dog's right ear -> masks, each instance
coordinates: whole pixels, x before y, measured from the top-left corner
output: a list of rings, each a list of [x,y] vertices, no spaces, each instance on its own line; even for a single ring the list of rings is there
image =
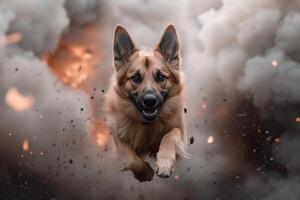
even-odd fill
[[[128,62],[131,55],[137,50],[128,33],[126,30],[126,29],[119,25],[118,24],[115,30],[113,46],[114,60],[114,65],[116,69],[116,71],[119,71],[123,65],[127,63]]]

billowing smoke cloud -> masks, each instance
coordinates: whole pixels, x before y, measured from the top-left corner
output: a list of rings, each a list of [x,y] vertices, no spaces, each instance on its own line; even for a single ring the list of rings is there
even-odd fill
[[[273,120],[273,124],[280,123],[284,126],[280,148],[274,146],[273,154],[279,163],[287,166],[287,173],[288,179],[266,172],[268,176],[256,176],[255,186],[248,186],[248,179],[242,187],[245,191],[251,189],[254,197],[273,199],[282,199],[286,198],[295,199],[299,198],[299,193],[294,189],[299,187],[299,174],[297,170],[299,166],[296,156],[297,147],[296,142],[299,138],[295,135],[299,130],[299,122],[297,125],[297,117],[299,113],[299,97],[298,87],[300,83],[299,47],[295,45],[299,39],[299,31],[300,19],[298,14],[300,7],[299,1],[266,1],[223,1],[222,8],[215,10],[211,10],[202,14],[198,18],[201,28],[199,35],[203,58],[200,64],[206,68],[211,68],[215,71],[209,79],[213,80],[214,75],[222,84],[221,89],[226,91],[231,98],[240,99],[231,106],[236,106],[248,99],[252,101],[255,108],[260,114],[260,120]],[[220,87],[211,88],[211,82],[206,82],[215,95],[219,97]],[[266,134],[270,134],[267,138],[273,140],[278,133],[274,131],[266,131]],[[266,191],[274,186],[270,195]],[[268,161],[263,165],[268,165]]]
[[[68,15],[73,23],[77,23],[82,24],[94,21],[97,19],[100,7],[100,3],[102,3],[98,0],[68,0],[65,2],[65,6],[67,10]]]
[[[38,1],[2,0],[0,4],[0,35],[2,39],[0,46],[0,86],[1,134],[0,138],[1,154],[0,161],[4,162],[0,169],[12,174],[16,173],[20,182],[14,182],[13,176],[4,177],[0,182],[3,186],[8,182],[13,182],[0,191],[5,195],[11,195],[11,191],[21,191],[24,199],[40,195],[42,199],[58,198],[63,199],[109,199],[113,198],[136,199],[299,199],[299,175],[300,163],[297,155],[299,151],[300,99],[299,87],[300,83],[300,34],[300,3],[296,0],[253,0],[241,1],[237,0],[191,1],[180,0],[172,2],[154,0],[108,1],[102,2],[94,0],[77,1],[69,0]],[[152,182],[140,184],[128,173],[116,173],[117,166],[111,154],[96,146],[89,129],[89,123],[95,115],[105,118],[101,112],[103,80],[108,78],[99,73],[99,79],[91,83],[94,96],[100,99],[92,101],[85,92],[64,86],[40,57],[45,52],[55,53],[61,38],[71,27],[93,22],[95,19],[100,21],[102,56],[104,60],[99,66],[104,73],[111,72],[111,43],[114,27],[118,23],[126,27],[137,44],[155,47],[167,23],[174,23],[180,37],[183,66],[186,76],[188,101],[187,116],[189,135],[194,138],[194,143],[189,146],[189,150],[193,155],[191,159],[177,162],[176,175],[166,181],[155,177]],[[16,88],[22,95],[31,97],[33,106],[22,112],[17,112],[7,105],[6,99],[7,93],[11,88]],[[17,44],[7,44],[4,39],[5,34],[21,33],[22,39]],[[29,141],[29,151],[24,153],[21,146],[25,138]],[[19,186],[33,188],[32,193],[18,188]],[[97,107],[97,113],[92,113],[92,108]],[[42,194],[39,190],[47,191]]]
[[[89,98],[83,91],[71,89],[65,86],[58,80],[49,67],[40,57],[45,52],[54,53],[63,34],[68,28],[70,23],[69,10],[65,8],[66,1],[61,0],[47,1],[32,0],[28,1],[0,1],[0,50],[1,63],[0,72],[0,92],[1,96],[0,103],[1,116],[0,123],[0,141],[1,151],[0,156],[1,170],[1,199],[13,198],[18,199],[40,198],[45,199],[64,195],[71,198],[79,195],[71,193],[72,190],[77,190],[81,187],[72,183],[79,179],[84,183],[89,173],[81,174],[74,171],[90,167],[84,161],[101,159],[98,150],[90,136],[88,126],[91,115],[91,107],[89,103]],[[84,5],[75,5],[71,8],[73,14],[82,10],[91,14],[90,10]],[[69,184],[73,187],[62,193],[59,184],[65,185]],[[100,174],[95,160],[93,170],[98,176]],[[23,141],[27,141],[26,152],[22,148]],[[32,192],[23,191],[24,187],[29,188]],[[54,186],[41,186],[48,183]],[[26,96],[29,103],[24,104]],[[72,175],[76,178],[69,179]],[[90,5],[90,1],[85,2]],[[92,177],[96,177],[94,173]]]

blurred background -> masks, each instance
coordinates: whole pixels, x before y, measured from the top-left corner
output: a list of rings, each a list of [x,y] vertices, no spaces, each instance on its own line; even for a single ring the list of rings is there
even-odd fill
[[[111,199],[261,199],[296,200],[300,199],[300,26],[300,0],[179,0],[175,1],[155,0],[0,0],[0,199],[6,200]],[[152,182],[140,183],[128,172],[118,172],[118,164],[112,152],[111,138],[104,124],[103,97],[112,72],[112,38],[116,24],[122,24],[128,31],[137,45],[155,47],[165,28],[170,22],[176,26],[179,37],[187,88],[187,116],[190,158],[177,162],[175,174],[168,179],[161,179],[155,176]]]

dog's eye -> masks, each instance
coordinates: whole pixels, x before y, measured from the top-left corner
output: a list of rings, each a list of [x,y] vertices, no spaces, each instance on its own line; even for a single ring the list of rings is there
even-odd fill
[[[157,82],[164,82],[166,78],[165,76],[161,74],[157,74],[156,79]]]
[[[135,75],[131,77],[132,82],[135,83],[141,83],[142,82],[142,78],[140,74],[135,74]]]

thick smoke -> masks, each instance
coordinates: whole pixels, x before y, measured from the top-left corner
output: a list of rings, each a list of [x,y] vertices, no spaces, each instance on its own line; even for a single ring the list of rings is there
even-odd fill
[[[48,66],[39,57],[44,52],[55,52],[62,35],[68,28],[70,21],[64,0],[45,1],[32,0],[28,1],[0,1],[0,35],[1,39],[0,50],[1,63],[0,72],[0,90],[1,97],[0,104],[1,116],[0,123],[1,129],[0,141],[1,151],[0,155],[1,169],[1,180],[0,199],[10,198],[19,199],[40,198],[45,199],[64,195],[72,197],[78,195],[70,192],[81,188],[74,183],[81,179],[83,185],[90,173],[76,173],[76,170],[86,168],[84,162],[91,157],[99,159],[98,150],[90,136],[88,126],[91,114],[88,96],[82,91],[69,89],[59,81]],[[21,94],[32,98],[33,104],[29,109],[22,112],[17,112],[6,104],[6,95],[11,88],[16,88]],[[5,36],[16,33],[21,34],[22,38],[20,42],[15,44],[7,44]],[[29,152],[23,152],[22,144],[25,139],[29,142]],[[69,189],[64,192],[60,191],[60,185],[71,185]],[[99,175],[99,171],[95,160],[93,171]],[[29,188],[32,192],[22,190],[23,186]],[[40,186],[48,183],[55,186]],[[81,9],[79,5],[71,9]],[[76,178],[69,179],[72,175]]]
[[[17,191],[20,195],[12,199],[49,199],[53,198],[68,199],[214,199],[299,199],[299,175],[300,163],[297,155],[299,151],[300,107],[300,94],[298,90],[300,83],[300,14],[300,3],[296,0],[250,0],[178,1],[138,0],[106,1],[86,0],[82,1],[64,0],[41,1],[37,0],[24,1],[18,0],[7,1],[1,0],[0,5],[0,84],[0,115],[1,176],[0,198],[6,199]],[[97,100],[91,102],[88,95],[79,89],[75,90],[63,85],[44,62],[40,58],[44,52],[56,53],[59,42],[64,34],[70,31],[70,27],[93,22],[98,19],[97,25],[101,31],[102,62],[99,66],[104,74],[110,74],[113,70],[111,66],[111,45],[115,24],[122,24],[127,29],[137,45],[155,47],[167,23],[174,23],[179,34],[184,71],[186,75],[188,104],[187,111],[188,132],[194,139],[194,143],[188,146],[192,159],[179,161],[176,167],[176,176],[166,180],[155,177],[152,182],[139,184],[129,173],[117,172],[117,165],[110,153],[98,147],[90,133],[89,124],[93,116],[105,117],[101,112],[102,100],[102,89],[106,87],[108,78],[102,74],[98,74],[99,79],[91,83]],[[28,111],[16,112],[5,103],[5,96],[11,87],[17,88],[22,94],[33,98],[33,105]],[[15,44],[5,44],[4,35],[18,32],[22,34],[22,40]],[[21,150],[23,139],[29,140],[29,151],[25,153]],[[207,139],[213,135],[213,144],[208,144]],[[33,190],[27,192],[26,187]]]

